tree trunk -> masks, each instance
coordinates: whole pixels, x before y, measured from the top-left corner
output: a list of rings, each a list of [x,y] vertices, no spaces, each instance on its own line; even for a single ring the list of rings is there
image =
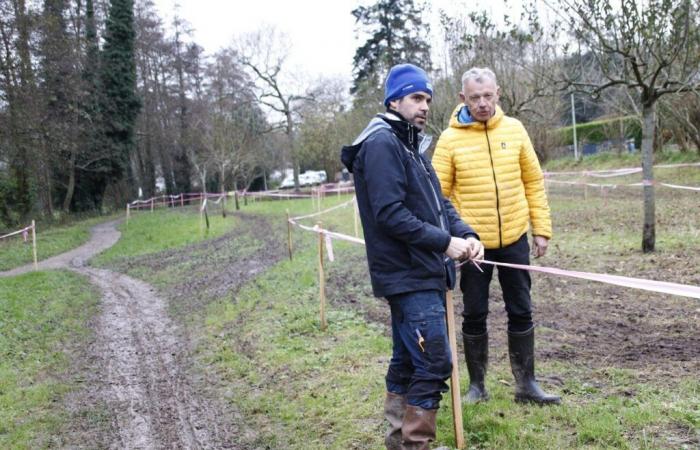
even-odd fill
[[[69,177],[64,200],[63,205],[63,211],[67,213],[70,211],[70,207],[74,193],[75,189],[76,179],[76,169],[75,165],[76,155],[77,150],[74,146],[71,151],[71,155],[68,169],[69,173],[68,175]]]
[[[656,121],[656,103],[652,101],[648,104],[644,105],[642,111],[642,158],[643,180],[644,215],[643,234],[642,249],[644,253],[655,251],[655,200],[653,167],[654,136]]]

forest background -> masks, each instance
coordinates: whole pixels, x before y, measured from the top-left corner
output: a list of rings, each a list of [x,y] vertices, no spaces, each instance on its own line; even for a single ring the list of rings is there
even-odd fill
[[[307,79],[288,64],[289,40],[282,31],[262,24],[256,31],[236,34],[228,46],[208,55],[195,40],[186,19],[175,14],[171,23],[164,23],[151,0],[0,0],[0,231],[32,218],[55,222],[73,213],[108,212],[137,197],[198,191],[258,190],[274,187],[269,175],[291,167],[297,189],[301,170],[325,169],[331,182],[340,170],[339,147],[352,141],[373,114],[380,110],[384,75],[393,64],[410,61],[430,71],[436,89],[428,131],[437,136],[447,125],[457,101],[462,71],[473,66],[491,66],[499,78],[502,108],[525,124],[542,161],[570,153],[572,108],[579,123],[589,122],[588,133],[579,133],[577,143],[608,141],[616,152],[628,152],[632,140],[644,153],[645,179],[652,179],[653,153],[669,145],[681,152],[700,152],[700,4],[699,0],[593,1],[580,4],[563,0],[523,3],[521,17],[491,17],[487,12],[449,13],[439,9],[439,26],[431,28],[425,15],[430,3],[408,0],[382,0],[347,11],[355,18],[359,41],[353,61],[352,85],[339,77]],[[645,250],[653,249],[653,186],[645,187]],[[440,62],[429,43],[442,42]]]

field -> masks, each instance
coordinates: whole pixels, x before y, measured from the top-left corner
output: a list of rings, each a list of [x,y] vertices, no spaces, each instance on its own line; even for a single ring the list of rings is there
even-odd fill
[[[322,332],[319,321],[317,235],[294,228],[294,257],[290,262],[287,252],[285,210],[297,216],[313,211],[310,200],[253,202],[225,221],[218,216],[209,235],[200,230],[197,211],[160,211],[135,214],[128,225],[121,224],[122,240],[96,260],[95,264],[146,281],[167,301],[169,316],[184,330],[179,336],[190,357],[185,373],[198,381],[199,395],[220,407],[216,426],[237,430],[232,449],[382,449],[383,378],[390,352],[387,309],[382,300],[371,297],[363,247],[334,240],[335,262],[327,262],[328,328]],[[561,407],[521,406],[512,401],[512,379],[506,353],[505,315],[499,287],[492,284],[490,363],[487,385],[493,397],[488,403],[463,407],[465,432],[469,448],[497,448],[510,449],[697,448],[700,444],[700,340],[698,300],[540,274],[532,275],[537,329],[537,372],[543,387],[563,396]],[[552,185],[549,190],[555,233],[548,255],[536,264],[569,269],[700,285],[700,192],[657,189],[657,252],[641,254],[641,195],[639,188],[618,186],[605,192],[589,187]],[[45,443],[46,428],[34,427],[19,435],[19,423],[43,423],[38,406],[10,417],[15,425],[0,430],[0,443]],[[109,424],[88,415],[59,415],[67,392],[78,388],[68,384],[45,403],[73,428],[100,435]],[[319,217],[324,227],[353,235],[353,210],[349,206]],[[657,170],[659,181],[700,187],[699,168]],[[439,415],[439,443],[454,446],[448,397]],[[2,323],[2,331],[32,321],[17,313]],[[86,367],[79,351],[62,352],[75,368]],[[71,348],[90,345],[81,333],[68,336]],[[65,445],[71,439],[55,425],[54,442]],[[325,198],[323,208],[349,200],[349,196]],[[633,175],[602,182],[622,184],[638,181]],[[3,374],[3,383],[16,390],[22,383]],[[11,279],[0,279],[0,289],[19,289]],[[40,370],[59,373],[55,363],[43,362]],[[462,392],[466,389],[466,368],[461,360]],[[49,344],[53,352],[62,349],[61,340]],[[461,312],[461,295],[455,292],[457,313]],[[14,396],[6,406],[18,410]],[[31,368],[25,360],[18,360],[19,367]],[[75,319],[89,324],[86,315]],[[315,218],[301,222],[312,226]]]

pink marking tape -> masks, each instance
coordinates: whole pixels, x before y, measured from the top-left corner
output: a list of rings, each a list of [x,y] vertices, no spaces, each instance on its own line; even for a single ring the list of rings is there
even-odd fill
[[[0,236],[0,239],[3,239],[11,237],[16,235],[23,234],[27,232],[32,229],[32,226],[28,226],[28,227],[2,236]]]
[[[612,275],[566,270],[548,267],[503,263],[486,260],[473,263],[477,266],[482,263],[525,270],[534,271],[561,276],[583,279],[621,286],[674,295],[690,297],[700,299],[700,287],[675,283],[650,280]],[[464,264],[462,262],[458,267]]]

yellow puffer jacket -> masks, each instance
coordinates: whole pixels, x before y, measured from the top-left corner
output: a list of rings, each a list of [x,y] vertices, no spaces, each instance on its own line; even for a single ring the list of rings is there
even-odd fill
[[[432,162],[441,184],[443,194],[450,198],[463,219],[476,230],[487,249],[496,249],[512,244],[526,232],[531,221],[534,235],[550,238],[552,234],[550,212],[544,188],[544,178],[535,152],[526,130],[519,120],[504,115],[503,111],[497,106],[495,115],[485,124],[480,122],[461,124],[457,118],[461,105],[455,111],[448,127],[440,136]]]

